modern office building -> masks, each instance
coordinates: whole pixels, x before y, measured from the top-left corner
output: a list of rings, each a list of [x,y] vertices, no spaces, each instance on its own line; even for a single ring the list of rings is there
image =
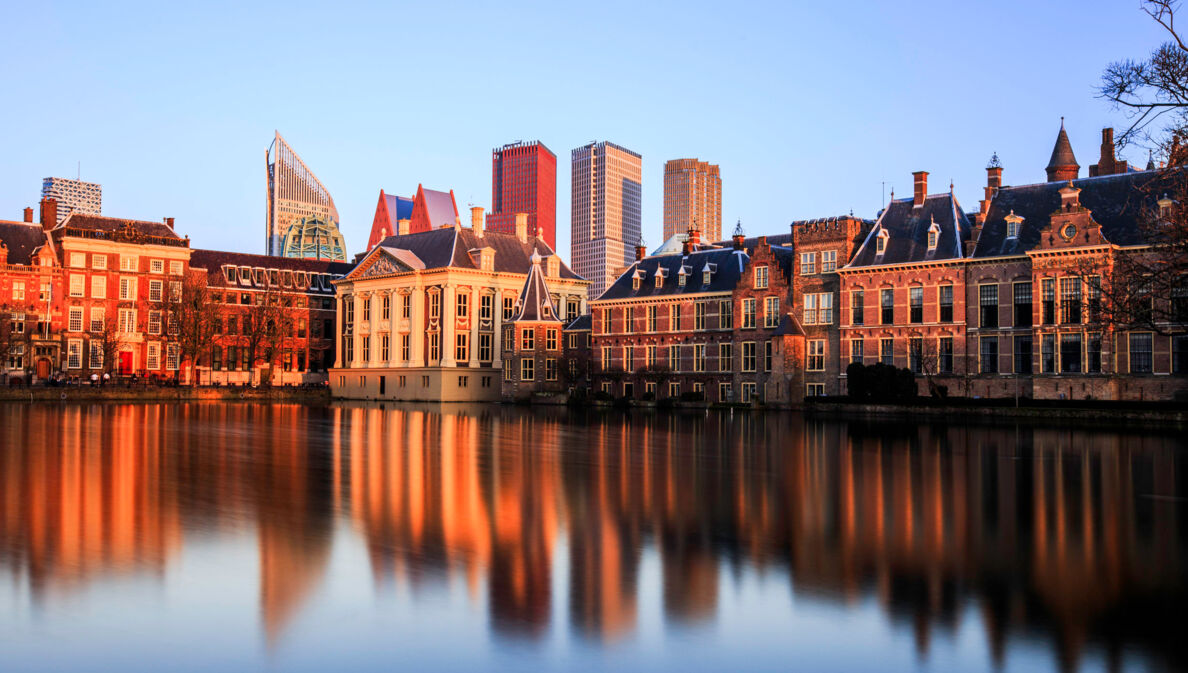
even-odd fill
[[[607,141],[592,143],[572,150],[571,237],[571,261],[576,272],[590,281],[590,298],[595,299],[608,287],[620,271],[634,262],[634,248],[641,240],[642,155]]]
[[[266,152],[267,177],[266,250],[269,256],[286,256],[285,239],[300,241],[306,240],[307,229],[302,220],[317,220],[316,235],[326,238],[325,245],[298,245],[294,250],[294,256],[303,256],[305,249],[319,251],[337,248],[342,250],[342,255],[330,258],[345,262],[345,246],[338,230],[339,216],[330,193],[277,131],[274,140]],[[291,231],[295,225],[300,228],[296,231]]]
[[[551,248],[556,248],[556,155],[539,141],[509,143],[492,151],[492,210],[487,216],[487,230],[499,233],[515,233],[515,213],[527,213],[529,232],[542,237]]]
[[[666,162],[664,177],[664,199],[663,236],[665,240],[694,228],[699,230],[705,239],[713,241],[722,240],[721,194],[722,190],[719,166],[695,159],[676,159]]]
[[[64,178],[48,177],[43,180],[41,196],[45,199],[54,199],[57,203],[57,221],[54,226],[62,223],[70,214],[76,213],[80,214],[101,215],[102,189],[100,184]]]

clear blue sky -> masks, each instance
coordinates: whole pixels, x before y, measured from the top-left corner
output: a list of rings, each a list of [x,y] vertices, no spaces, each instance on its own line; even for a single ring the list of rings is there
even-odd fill
[[[724,222],[742,221],[748,234],[785,232],[789,221],[845,213],[873,217],[881,205],[882,182],[907,195],[913,170],[930,170],[932,191],[946,190],[951,178],[965,210],[976,209],[991,152],[1000,153],[1007,185],[1040,181],[1063,114],[1084,175],[1097,158],[1100,128],[1125,121],[1094,95],[1102,69],[1110,60],[1143,56],[1163,37],[1134,1],[1047,0],[984,2],[651,3],[599,2],[354,4],[264,3],[11,3],[6,7],[0,91],[0,219],[19,219],[21,207],[35,205],[43,176],[75,176],[103,183],[104,214],[152,220],[171,215],[196,246],[262,253],[264,244],[265,149],[278,128],[334,194],[348,246],[355,253],[365,244],[379,189],[410,196],[418,186],[455,190],[463,214],[468,203],[490,207],[490,150],[508,141],[540,139],[558,155],[558,248],[569,259],[569,151],[592,140],[610,140],[644,155],[643,228],[649,246],[661,242],[663,161],[693,156],[722,165]],[[1135,149],[1125,158],[1146,163]]]

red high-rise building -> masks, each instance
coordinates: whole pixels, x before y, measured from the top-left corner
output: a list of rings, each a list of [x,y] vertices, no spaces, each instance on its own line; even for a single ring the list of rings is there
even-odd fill
[[[510,143],[492,151],[492,211],[487,216],[486,229],[496,232],[515,234],[515,213],[528,213],[529,235],[540,235],[552,249],[556,247],[556,155],[539,141]]]

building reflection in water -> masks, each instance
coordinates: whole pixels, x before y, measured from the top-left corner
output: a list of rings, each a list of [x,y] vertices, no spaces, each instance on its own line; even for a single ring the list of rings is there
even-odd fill
[[[745,572],[787,573],[789,589],[804,598],[859,608],[871,596],[889,619],[910,627],[921,655],[927,658],[935,633],[952,634],[964,619],[976,618],[999,664],[1014,640],[1043,638],[1064,670],[1076,670],[1089,649],[1116,665],[1124,651],[1138,651],[1177,668],[1188,664],[1180,634],[1188,561],[1184,443],[1172,435],[1019,427],[1004,428],[815,421],[788,414],[624,415],[486,407],[421,408],[159,405],[48,408],[12,405],[0,408],[0,570],[25,578],[35,600],[119,573],[161,573],[192,533],[254,531],[258,546],[261,624],[273,644],[325,581],[336,524],[345,515],[365,546],[375,586],[404,582],[414,590],[455,578],[464,580],[474,605],[486,603],[492,630],[505,637],[542,638],[558,616],[591,640],[610,642],[637,629],[643,550],[654,548],[662,576],[663,615],[672,624],[715,620],[724,577]],[[560,546],[569,560],[557,568]]]

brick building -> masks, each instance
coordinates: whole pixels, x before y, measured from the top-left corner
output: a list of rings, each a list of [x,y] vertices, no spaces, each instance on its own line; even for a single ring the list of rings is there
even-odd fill
[[[629,398],[678,398],[687,392],[712,402],[799,402],[803,385],[801,366],[804,337],[797,320],[787,312],[793,261],[788,236],[747,240],[738,231],[728,247],[704,243],[696,230],[690,231],[681,252],[647,256],[641,246],[636,248],[636,259],[591,306],[592,325],[591,350],[594,389]]]
[[[64,295],[63,273],[47,231],[56,224],[56,213],[42,209],[42,216],[51,216],[50,220],[37,223],[33,221],[33,208],[25,208],[22,221],[0,221],[0,379],[26,382],[45,379],[59,370],[61,359],[60,336],[63,316],[60,310],[55,311],[52,299]]]
[[[567,392],[569,382],[566,377],[564,350],[567,345],[562,334],[564,324],[552,299],[541,265],[542,257],[534,250],[530,256],[531,267],[514,305],[513,316],[504,328],[503,346],[504,352],[502,384],[504,399],[528,399],[536,395],[551,393],[557,395]]]
[[[792,312],[798,317],[806,339],[805,383],[807,396],[843,394],[839,375],[848,363],[848,353],[842,354],[840,307],[840,268],[846,264],[872,226],[874,221],[847,216],[798,221],[791,223],[792,246],[795,252],[791,292]]]
[[[334,361],[336,307],[333,281],[341,278],[353,268],[347,263],[206,250],[193,250],[190,263],[193,269],[203,271],[213,300],[220,308],[215,338],[208,355],[199,358],[198,384],[256,384],[268,377],[271,383],[284,385],[326,382],[328,371]],[[275,337],[252,340],[249,322],[257,314],[253,308],[272,301],[279,307],[272,318],[279,317],[283,328]],[[256,344],[256,354],[252,354],[252,341]]]

